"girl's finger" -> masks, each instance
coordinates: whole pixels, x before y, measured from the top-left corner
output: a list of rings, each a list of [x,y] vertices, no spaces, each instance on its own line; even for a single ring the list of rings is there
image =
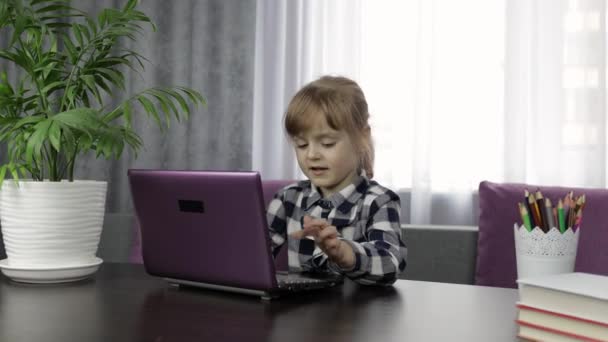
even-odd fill
[[[322,241],[328,239],[337,239],[338,234],[335,226],[326,226],[326,227],[319,231],[317,238],[318,241]]]
[[[321,229],[317,226],[308,226],[310,227],[305,227],[302,229],[293,233],[289,234],[292,238],[299,239],[301,239],[308,236],[315,237],[318,235]]]
[[[304,220],[303,225],[304,228],[311,226],[319,226],[322,228],[329,225],[329,224],[326,220],[322,219],[312,218],[309,216],[304,216]]]

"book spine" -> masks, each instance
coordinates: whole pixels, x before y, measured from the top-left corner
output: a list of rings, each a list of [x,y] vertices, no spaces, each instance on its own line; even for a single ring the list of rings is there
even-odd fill
[[[608,328],[608,322],[603,322],[590,319],[558,312],[553,311],[518,303],[516,306],[520,309],[534,311],[547,314],[565,318],[579,321],[596,325],[603,327]]]

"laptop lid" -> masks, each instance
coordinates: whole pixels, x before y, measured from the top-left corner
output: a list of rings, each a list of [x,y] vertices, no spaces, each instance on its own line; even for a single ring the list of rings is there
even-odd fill
[[[144,266],[151,275],[199,283],[267,291],[277,288],[274,264],[271,252],[260,175],[256,172],[146,170],[129,169],[128,174],[135,213],[140,225]]]

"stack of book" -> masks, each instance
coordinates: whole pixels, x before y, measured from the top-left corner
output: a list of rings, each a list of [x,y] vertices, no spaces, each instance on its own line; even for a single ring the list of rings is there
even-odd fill
[[[518,279],[520,300],[517,304],[518,310],[517,323],[519,327],[519,337],[535,341],[601,341],[608,342],[608,277],[585,273],[563,273]]]

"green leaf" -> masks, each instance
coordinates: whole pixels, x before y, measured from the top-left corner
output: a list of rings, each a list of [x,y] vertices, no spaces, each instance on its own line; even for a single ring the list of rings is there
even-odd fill
[[[125,5],[123,8],[123,11],[132,10],[134,9],[137,4],[137,0],[129,0]]]
[[[23,3],[19,0],[13,2],[16,17],[15,18],[15,24],[13,34],[9,46],[12,46],[16,42],[18,38],[24,30],[27,22],[27,16],[23,12]]]
[[[90,150],[93,143],[92,136],[84,135],[78,137],[77,142],[78,146],[84,151],[86,151]]]
[[[157,94],[152,93],[152,94],[156,99],[160,105],[162,111],[165,115],[166,122],[170,122],[171,119],[170,116],[172,112],[171,110],[170,108],[173,103],[170,99],[157,93]],[[177,111],[173,112],[178,118],[178,114]],[[175,108],[174,105],[172,108]]]
[[[46,25],[47,26],[50,28],[70,28],[72,25],[68,23],[58,22],[47,22]],[[58,33],[57,31],[56,35]]]
[[[112,95],[113,95],[113,92],[111,88],[105,83],[104,78],[99,75],[95,74],[95,78],[96,84],[100,86],[107,94]]]
[[[66,91],[65,95],[67,100],[68,106],[68,108],[73,107],[74,102],[76,95],[76,89],[74,86],[70,86]]]
[[[91,91],[93,93],[97,100],[100,105],[103,105],[102,99],[96,85],[95,81],[95,77],[91,75],[82,75],[80,78],[84,80],[86,85]]]
[[[80,24],[74,24],[74,25],[79,27],[80,28],[80,32],[83,34],[87,41],[90,41],[91,39],[91,34],[89,31],[87,26]]]
[[[77,41],[80,47],[83,47],[84,45],[83,36],[80,30],[80,29],[79,25],[72,25],[72,30],[73,34]]]
[[[40,67],[39,67],[34,70],[35,72],[42,71],[42,79],[45,80],[47,79],[49,75],[54,69],[57,64],[56,62],[53,62],[49,63],[45,63]]]
[[[96,110],[84,107],[70,110],[55,115],[51,118],[56,121],[91,137],[93,136],[96,131],[105,127],[105,124],[97,117]]]
[[[51,122],[48,133],[49,135],[49,139],[54,149],[58,152],[60,152],[61,144],[61,132],[59,124],[55,123],[56,122]]]
[[[61,136],[63,139],[62,149],[63,148],[66,154],[73,154],[77,148],[76,143],[76,139],[72,131],[69,127],[58,121],[54,120],[54,125],[59,127],[61,131]]]
[[[142,95],[141,95],[137,97],[137,99],[140,103],[144,109],[147,114],[153,118],[161,130],[162,131],[164,131],[164,126],[152,102]]]
[[[135,133],[135,132],[130,129],[125,129],[124,134],[124,139],[126,143],[130,146],[132,151],[133,151],[135,157],[137,157],[137,154],[139,150],[143,144],[141,137]]]
[[[123,114],[124,112],[124,119],[126,128],[129,129],[132,127],[132,108],[129,101],[127,101],[122,104]]]
[[[106,79],[119,88],[124,91],[125,90],[124,83],[124,77],[119,73],[114,70],[107,68],[96,68],[92,70],[96,71],[96,72],[101,76]]]
[[[61,80],[63,81],[57,81],[50,84],[46,86],[41,90],[42,96],[46,96],[49,95],[53,91],[66,85],[65,81]]]
[[[98,60],[95,62],[95,66],[102,67],[109,67],[122,64],[124,65],[131,66],[131,63],[126,58],[120,57],[106,57],[108,58],[103,58]]]
[[[89,27],[89,30],[94,34],[92,35],[97,35],[97,26],[94,20],[92,20],[92,18],[88,16],[86,16],[85,19]]]
[[[63,3],[68,3],[72,0],[33,0],[30,2],[31,6],[34,6],[43,3],[60,3],[65,2]]]
[[[199,103],[203,105],[206,105],[206,101],[202,95],[198,92],[189,88],[185,87],[177,86],[174,88],[178,89],[187,94],[191,102],[198,106]]]
[[[16,130],[26,125],[34,125],[40,122],[41,121],[47,119],[43,116],[30,116],[19,120],[15,125],[12,130]]]
[[[4,181],[7,169],[7,165],[2,165],[0,168],[0,190],[2,187],[2,185]]]
[[[38,14],[49,12],[56,12],[62,10],[70,11],[75,9],[73,9],[73,8],[64,4],[55,4],[37,9],[34,11]]]
[[[40,122],[34,126],[34,131],[27,141],[26,152],[26,160],[27,164],[31,165],[34,161],[34,160],[38,161],[42,160],[41,150],[44,143],[47,138],[49,128],[52,122],[51,120],[45,120]]]
[[[19,178],[17,167],[12,163],[10,163],[8,167],[12,177],[13,177],[14,180],[18,180]],[[24,174],[23,172],[22,174]]]
[[[72,64],[76,63],[78,57],[78,53],[75,46],[68,35],[65,35],[63,41],[64,44],[67,50],[67,56]]]
[[[169,94],[175,98],[179,104],[180,104],[181,108],[186,116],[187,117],[190,111],[190,110],[183,96],[173,90],[168,88],[163,88],[165,89],[159,89]]]
[[[102,28],[106,25],[106,10],[102,10],[98,15],[98,19],[99,27]]]
[[[18,56],[13,53],[4,50],[0,50],[0,58],[2,58],[12,62],[16,63],[20,65],[17,60]]]

